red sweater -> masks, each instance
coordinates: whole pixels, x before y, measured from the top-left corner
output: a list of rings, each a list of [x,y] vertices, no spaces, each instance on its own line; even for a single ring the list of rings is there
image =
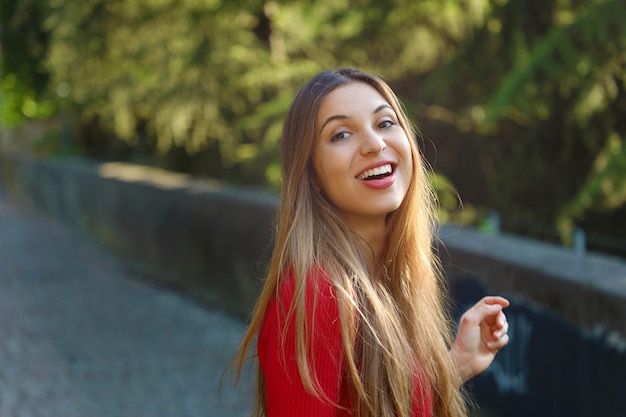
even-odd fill
[[[336,403],[349,407],[342,392],[344,370],[342,366],[342,351],[341,334],[337,301],[332,283],[321,273],[311,273],[307,278],[305,301],[307,322],[314,321],[315,325],[309,348],[311,362],[315,367],[314,371],[321,388],[331,402],[317,398],[306,391],[299,375],[296,357],[295,319],[291,319],[283,341],[282,337],[285,324],[285,317],[294,296],[295,286],[293,276],[289,276],[279,289],[281,303],[274,297],[269,304],[258,337],[258,355],[265,382],[267,417],[349,417],[352,413],[332,405]],[[432,417],[432,397],[413,402],[412,417]],[[317,292],[316,308],[312,307],[315,289]]]

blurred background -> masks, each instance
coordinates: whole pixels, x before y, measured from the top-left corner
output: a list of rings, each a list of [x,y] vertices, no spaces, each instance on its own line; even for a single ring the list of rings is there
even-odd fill
[[[237,391],[222,374],[241,338],[265,268],[280,177],[278,146],[284,115],[300,85],[320,70],[347,66],[366,69],[388,79],[420,132],[417,140],[434,171],[430,178],[439,196],[444,260],[457,315],[487,293],[505,294],[513,303],[507,311],[512,341],[487,371],[467,385],[477,402],[472,416],[623,417],[626,413],[626,162],[626,6],[625,0],[79,0],[0,0],[0,414],[10,416],[183,416],[240,417],[251,415],[254,369],[245,371]]]
[[[284,114],[299,86],[318,70],[347,66],[363,68],[386,78],[404,102],[410,116],[421,132],[419,141],[435,172],[431,178],[440,195],[442,220],[525,235],[569,246],[581,235],[590,249],[626,257],[626,24],[626,4],[621,0],[328,0],[309,1],[213,0],[3,0],[0,4],[1,82],[0,93],[2,130],[38,125],[43,133],[27,141],[24,135],[4,135],[7,142],[43,156],[77,155],[104,161],[133,162],[275,191],[280,187],[277,144]]]

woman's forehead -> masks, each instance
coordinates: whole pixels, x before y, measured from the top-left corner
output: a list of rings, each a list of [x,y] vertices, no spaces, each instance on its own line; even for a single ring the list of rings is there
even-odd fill
[[[318,111],[317,118],[318,123],[324,121],[328,117],[335,115],[341,115],[349,117],[363,113],[374,113],[384,105],[393,110],[393,106],[373,87],[366,83],[357,81],[337,87],[327,95],[321,103]]]

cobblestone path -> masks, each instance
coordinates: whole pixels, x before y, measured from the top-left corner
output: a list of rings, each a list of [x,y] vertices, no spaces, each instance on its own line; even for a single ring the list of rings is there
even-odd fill
[[[248,378],[235,389],[229,377],[221,378],[245,328],[240,321],[222,313],[205,309],[178,295],[135,278],[125,265],[93,241],[42,217],[22,212],[0,195],[0,417],[40,416],[45,417],[241,417],[249,415],[253,396]]]

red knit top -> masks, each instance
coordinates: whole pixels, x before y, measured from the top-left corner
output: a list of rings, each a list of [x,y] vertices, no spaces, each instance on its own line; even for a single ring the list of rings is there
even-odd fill
[[[295,283],[292,274],[285,280],[279,289],[280,303],[275,296],[269,303],[259,334],[257,345],[259,361],[265,381],[265,390],[267,409],[267,417],[346,417],[351,416],[343,388],[342,346],[338,304],[332,284],[323,273],[311,273],[307,278],[305,293],[305,303],[306,319],[308,323],[314,323],[309,349],[310,366],[314,366],[313,372],[328,400],[317,398],[308,392],[301,381],[297,365],[295,319],[291,319],[285,334],[285,317],[293,299],[295,288]],[[432,417],[432,397],[419,395],[417,386],[413,404],[412,417]],[[313,305],[315,291],[317,291],[315,309]],[[333,404],[339,404],[347,408],[339,408]]]

